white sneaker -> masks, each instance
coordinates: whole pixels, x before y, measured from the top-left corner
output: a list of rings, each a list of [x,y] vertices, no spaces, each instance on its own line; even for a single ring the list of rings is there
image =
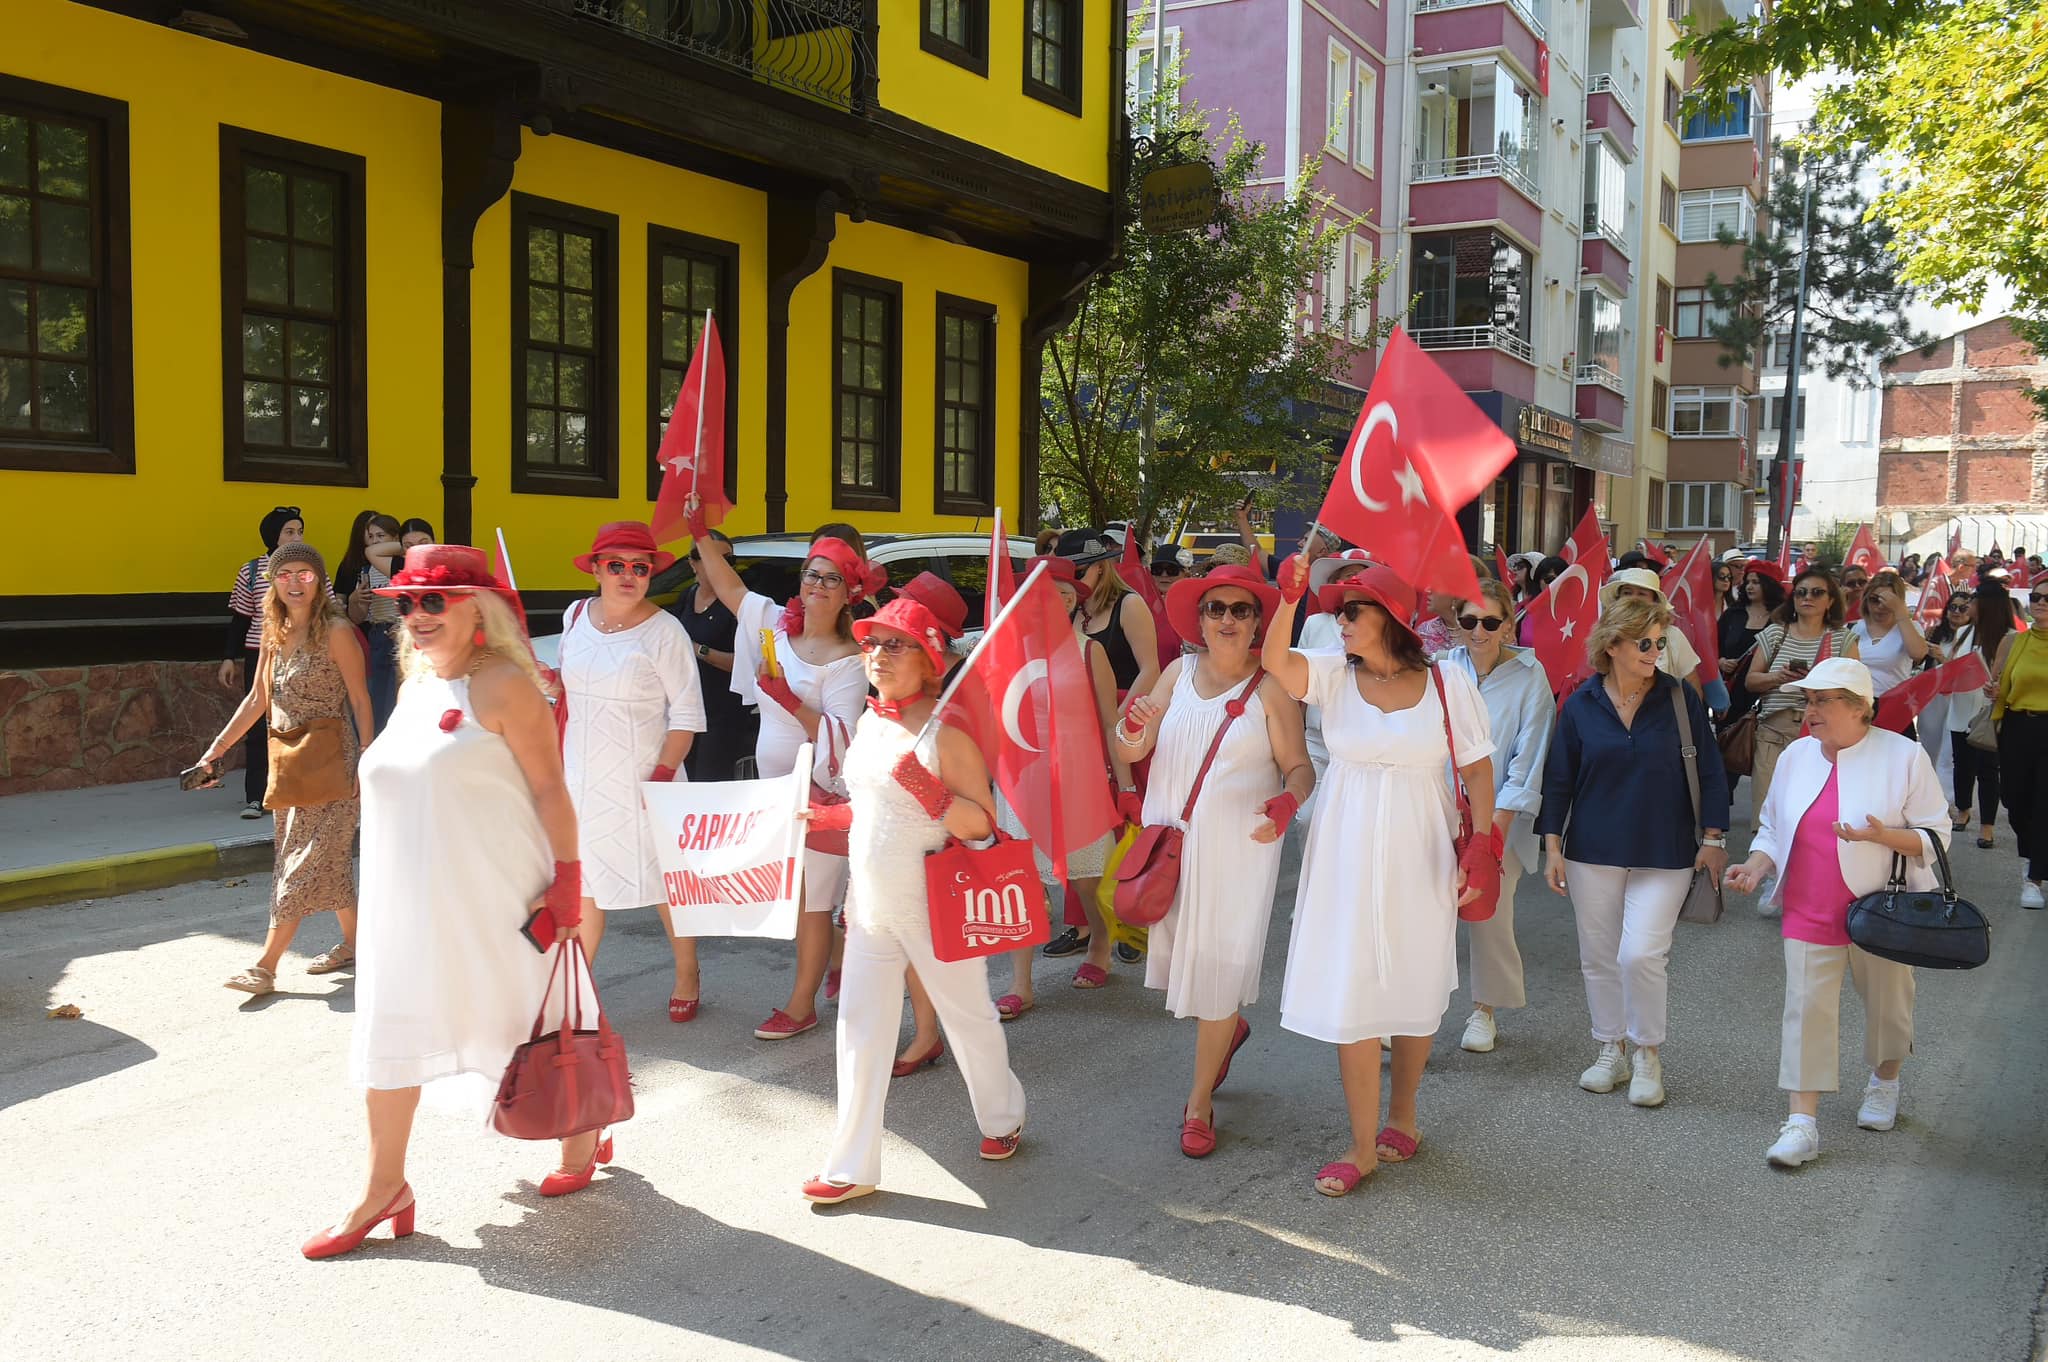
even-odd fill
[[[1486,1010],[1475,1008],[1469,1019],[1461,1040],[1461,1048],[1468,1052],[1485,1053],[1494,1050],[1497,1037],[1497,1028],[1494,1016]]]
[[[1603,1042],[1596,1062],[1582,1073],[1578,1084],[1586,1091],[1597,1093],[1611,1092],[1619,1083],[1630,1078],[1631,1068],[1625,1048],[1620,1042]]]
[[[1893,1129],[1896,1123],[1901,1091],[1899,1080],[1885,1082],[1873,1077],[1866,1088],[1857,1116],[1857,1125],[1864,1129],[1881,1131]]]
[[[1767,1162],[1774,1166],[1784,1168],[1794,1168],[1818,1158],[1820,1151],[1817,1125],[1809,1121],[1789,1119],[1781,1127],[1777,1140],[1767,1151]]]
[[[1629,1089],[1629,1102],[1640,1107],[1659,1107],[1665,1102],[1666,1095],[1661,1075],[1661,1064],[1657,1051],[1638,1047],[1634,1056],[1634,1072]]]
[[[2039,910],[2044,908],[2044,895],[2041,883],[2030,880],[2023,880],[2019,901],[2021,908]]]

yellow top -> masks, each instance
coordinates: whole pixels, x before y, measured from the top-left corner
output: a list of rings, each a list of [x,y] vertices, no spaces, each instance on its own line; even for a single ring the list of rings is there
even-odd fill
[[[2033,631],[2013,635],[2006,663],[2000,674],[1993,714],[1994,719],[2001,718],[2009,709],[2036,712],[2048,712],[2048,640],[2039,639]]]

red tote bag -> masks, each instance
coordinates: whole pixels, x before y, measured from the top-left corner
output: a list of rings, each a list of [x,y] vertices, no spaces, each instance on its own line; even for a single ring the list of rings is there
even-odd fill
[[[928,903],[934,955],[940,961],[952,962],[990,956],[1045,943],[1051,937],[1047,906],[1031,843],[997,832],[993,846],[974,850],[954,839],[925,858]]]
[[[563,1139],[630,1119],[635,1108],[625,1047],[598,1004],[595,1029],[585,1029],[580,982],[590,972],[579,941],[573,938],[555,948],[556,960],[528,1041],[516,1049],[501,1082],[492,1111],[492,1125],[499,1133],[522,1140]],[[566,988],[561,1024],[555,1032],[540,1034],[557,980]]]

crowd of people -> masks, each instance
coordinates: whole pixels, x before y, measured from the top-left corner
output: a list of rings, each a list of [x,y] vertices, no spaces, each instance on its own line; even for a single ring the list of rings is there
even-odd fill
[[[1533,870],[1573,907],[1591,1038],[1579,1087],[1654,1108],[1667,1101],[1668,966],[1682,907],[1725,883],[1781,916],[1786,980],[1779,1079],[1789,1114],[1766,1157],[1789,1168],[1819,1155],[1818,1096],[1839,1086],[1838,1010],[1844,972],[1865,1001],[1867,1080],[1857,1123],[1890,1129],[1912,1040],[1913,973],[1849,943],[1847,907],[1905,856],[1911,884],[1933,884],[1930,859],[1974,819],[1989,848],[2002,802],[2024,863],[2020,905],[2039,908],[2048,860],[2048,581],[2032,589],[2022,630],[1997,566],[1959,567],[1941,624],[1921,631],[1906,571],[1864,574],[1740,559],[1720,564],[1718,636],[1688,640],[1653,570],[1621,557],[1585,649],[1593,675],[1556,695],[1525,634],[1529,603],[1564,569],[1563,559],[1516,554],[1504,582],[1475,556],[1476,592],[1424,594],[1370,554],[1319,535],[1279,562],[1248,536],[1199,567],[1175,544],[1152,555],[1147,592],[1124,580],[1114,532],[1084,528],[1040,539],[1043,568],[1069,611],[1102,728],[1106,793],[1128,828],[1173,826],[1185,839],[1171,906],[1146,937],[1120,928],[1100,890],[1119,829],[1068,858],[1066,883],[1050,885],[1067,929],[1041,953],[1082,956],[1073,986],[1101,988],[1115,962],[1138,963],[1170,1016],[1195,1021],[1180,1152],[1207,1158],[1222,1144],[1214,1098],[1251,1031],[1284,843],[1305,824],[1280,1007],[1281,1028],[1335,1046],[1350,1128],[1311,1186],[1335,1198],[1422,1148],[1421,1091],[1430,1048],[1458,985],[1458,931],[1465,923],[1473,995],[1459,1044],[1485,1055],[1526,998],[1513,914],[1516,884]],[[671,1022],[695,1020],[704,988],[697,939],[673,932],[640,785],[730,773],[743,754],[761,776],[789,775],[808,746],[813,790],[790,993],[753,1032],[778,1043],[818,1027],[820,1002],[838,1001],[838,1122],[808,1199],[835,1204],[876,1190],[887,1085],[952,1058],[966,1081],[984,1159],[1007,1159],[1020,1147],[1027,1102],[1008,1058],[1006,1027],[1034,1008],[1030,954],[1013,955],[1010,992],[992,999],[986,959],[938,960],[924,901],[924,855],[1022,826],[964,731],[929,721],[967,620],[960,593],[931,573],[892,590],[851,524],[821,527],[786,603],[748,589],[721,534],[699,530],[688,551],[696,582],[668,609],[648,589],[675,560],[645,524],[606,524],[575,563],[594,589],[565,612],[556,669],[535,661],[519,600],[476,549],[434,543],[431,526],[365,512],[331,578],[296,508],[277,507],[259,527],[270,551],[237,574],[227,683],[247,694],[195,769],[206,784],[245,738],[268,760],[244,789],[277,817],[277,867],[264,954],[227,986],[264,994],[303,919],[332,910],[343,939],[307,968],[357,971],[352,1077],[367,1093],[369,1173],[356,1207],[303,1247],[314,1258],[349,1251],[380,1223],[409,1234],[415,1215],[404,1155],[423,1087],[468,1102],[494,1089],[548,989],[548,959],[520,930],[597,955],[609,913],[654,908],[672,944]],[[1992,678],[1911,737],[1874,726],[1878,700],[1916,670],[1977,650]],[[1732,784],[1712,735],[1753,708],[1755,831],[1747,860],[1729,865]],[[566,1138],[543,1195],[579,1191],[616,1152],[608,1132]],[[1964,741],[1988,706],[1999,751]],[[905,993],[916,1028],[899,1050]]]

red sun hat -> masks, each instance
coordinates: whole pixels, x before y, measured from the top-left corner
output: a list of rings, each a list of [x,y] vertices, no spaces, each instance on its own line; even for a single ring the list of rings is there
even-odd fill
[[[1334,613],[1350,598],[1356,597],[1379,604],[1401,628],[1420,641],[1420,636],[1413,623],[1417,608],[1417,595],[1414,587],[1398,576],[1391,568],[1376,564],[1357,575],[1322,588],[1318,595],[1318,603],[1325,612]]]
[[[480,549],[461,545],[421,544],[407,550],[400,570],[391,577],[389,585],[375,589],[374,594],[395,597],[414,593],[488,590],[503,593],[505,589],[494,576],[488,559]]]
[[[594,572],[601,555],[607,552],[642,552],[654,555],[653,571],[657,573],[665,570],[676,561],[675,555],[660,548],[650,527],[643,522],[617,521],[600,526],[590,551],[574,558],[574,566],[581,572]]]
[[[1255,645],[1262,635],[1264,626],[1278,610],[1281,600],[1280,591],[1253,569],[1236,564],[1211,569],[1205,576],[1177,581],[1166,594],[1167,620],[1180,639],[1199,645],[1201,638],[1199,608],[1204,597],[1212,592],[1229,586],[1251,593],[1260,606],[1261,616],[1254,638]]]
[[[1753,558],[1742,564],[1742,570],[1745,575],[1752,573],[1760,577],[1768,578],[1782,586],[1784,582],[1784,572],[1777,562]]]
[[[927,570],[896,591],[896,598],[910,600],[925,607],[932,616],[941,633],[949,640],[957,640],[963,633],[968,613],[965,601],[953,585]]]
[[[886,629],[908,636],[923,649],[936,675],[943,676],[946,670],[944,647],[945,631],[940,621],[926,605],[908,596],[900,595],[884,605],[872,616],[854,621],[851,627],[854,638],[862,642],[876,629]]]

